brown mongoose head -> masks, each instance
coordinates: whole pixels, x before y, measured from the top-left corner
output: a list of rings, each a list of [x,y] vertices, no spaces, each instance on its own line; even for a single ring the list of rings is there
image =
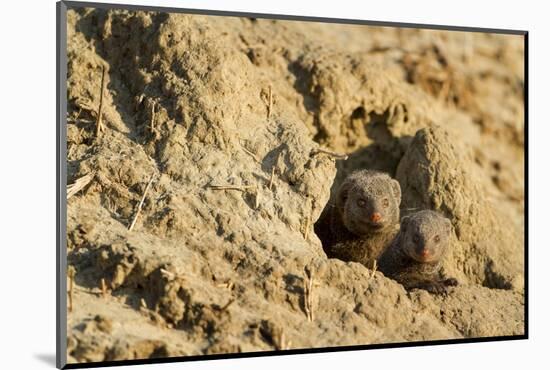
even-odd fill
[[[337,193],[336,206],[338,208],[342,222],[349,231],[359,236],[378,232],[380,232],[399,223],[399,210],[401,199],[401,191],[399,183],[388,175],[384,173],[370,170],[361,170],[353,173],[344,180]]]
[[[398,239],[402,250],[407,256],[420,263],[430,263],[437,262],[442,256],[448,246],[452,228],[451,221],[433,210],[424,210],[403,218],[401,221],[401,226]]]

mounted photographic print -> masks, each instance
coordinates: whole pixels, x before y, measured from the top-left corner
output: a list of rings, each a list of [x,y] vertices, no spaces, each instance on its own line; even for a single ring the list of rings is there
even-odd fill
[[[60,2],[58,12],[58,366],[66,368],[318,352],[527,338],[526,229],[526,32],[393,23],[72,2]]]

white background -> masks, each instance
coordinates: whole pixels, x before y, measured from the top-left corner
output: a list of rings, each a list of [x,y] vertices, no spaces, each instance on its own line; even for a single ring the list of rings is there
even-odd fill
[[[3,1],[0,23],[0,126],[0,324],[0,367],[6,369],[54,368],[55,359],[55,69],[55,4],[54,0],[20,1]],[[434,1],[386,0],[373,2],[344,0],[330,2],[287,0],[264,1],[242,0],[224,1],[126,0],[137,4],[346,18],[500,28],[525,29],[530,30],[529,71],[530,118],[529,123],[529,195],[531,200],[529,209],[530,291],[529,297],[530,339],[522,341],[362,351],[157,365],[133,367],[143,369],[161,368],[166,369],[273,369],[300,368],[343,369],[346,365],[368,370],[381,367],[415,369],[468,369],[472,368],[518,369],[528,364],[548,368],[549,330],[549,288],[550,255],[547,230],[549,202],[548,147],[546,136],[550,137],[548,110],[550,103],[549,15],[543,1],[486,1],[474,0]],[[124,1],[109,0],[116,4]]]

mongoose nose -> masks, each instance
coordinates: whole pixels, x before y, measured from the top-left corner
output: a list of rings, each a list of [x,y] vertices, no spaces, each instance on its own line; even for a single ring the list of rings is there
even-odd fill
[[[429,256],[430,254],[429,250],[425,249],[423,249],[420,254],[421,254],[421,256],[425,258]]]
[[[376,212],[371,215],[371,220],[372,222],[376,222],[376,223],[381,221],[382,217],[380,213]]]

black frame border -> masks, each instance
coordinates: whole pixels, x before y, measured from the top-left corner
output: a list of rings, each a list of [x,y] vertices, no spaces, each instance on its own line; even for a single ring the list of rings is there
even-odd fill
[[[67,261],[66,239],[67,235],[67,198],[66,187],[67,179],[66,175],[67,167],[66,151],[67,143],[66,122],[67,106],[67,6],[64,2],[56,2],[56,9],[57,22],[56,27],[56,127],[56,245],[56,352],[56,368],[62,368],[66,366],[67,330],[67,281],[66,277]]]
[[[409,347],[524,340],[529,338],[529,308],[528,289],[529,285],[528,252],[529,229],[528,224],[528,171],[528,148],[529,134],[528,114],[529,108],[528,47],[529,31],[520,30],[424,24],[306,16],[183,8],[73,1],[62,0],[56,3],[56,135],[56,281],[57,285],[56,310],[56,367],[60,369],[72,369],[183,362],[303,354],[307,354]],[[173,357],[66,364],[67,329],[66,258],[66,179],[66,130],[65,119],[67,112],[66,84],[67,80],[67,21],[66,14],[68,9],[86,7],[104,9],[118,9],[216,16],[245,17],[294,21],[407,28],[517,35],[524,36],[524,170],[524,226],[524,335],[518,335],[440,340],[386,343],[346,346],[310,348],[207,355],[179,356]]]

